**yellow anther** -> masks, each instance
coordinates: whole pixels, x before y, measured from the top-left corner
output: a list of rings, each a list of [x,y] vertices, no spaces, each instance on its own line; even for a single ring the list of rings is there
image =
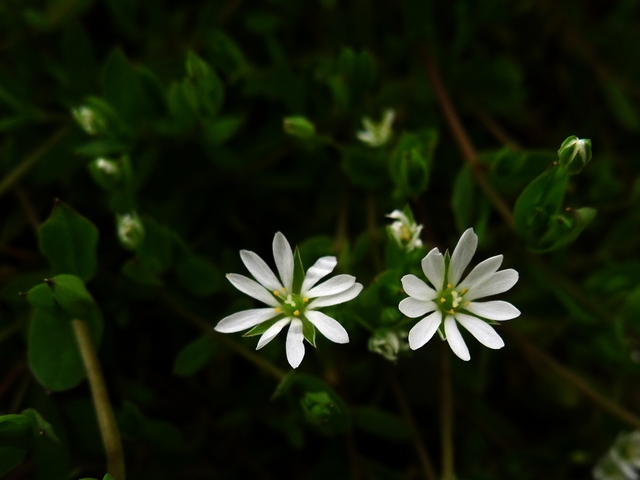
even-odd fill
[[[280,313],[281,309],[278,307],[275,308],[276,313]]]
[[[294,315],[298,316],[300,314],[299,310],[295,310],[294,313]]]
[[[444,303],[446,301],[444,297],[440,299],[441,303]]]
[[[452,288],[452,284],[448,283],[447,286],[447,288]]]
[[[469,306],[470,304],[469,300],[468,302],[467,300],[465,303],[466,306]]]
[[[461,294],[463,295],[469,290],[465,288],[466,289],[462,289]]]
[[[455,313],[453,309],[451,309],[450,308],[449,313],[453,315]]]
[[[305,297],[303,300],[304,303],[308,303],[309,299]]]
[[[281,294],[276,290],[274,292],[273,290],[273,294],[276,296],[278,296]]]
[[[286,292],[286,291],[285,287],[283,287],[281,288],[282,292]]]

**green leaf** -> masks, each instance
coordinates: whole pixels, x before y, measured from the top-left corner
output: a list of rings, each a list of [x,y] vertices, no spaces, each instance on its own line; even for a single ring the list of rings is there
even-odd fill
[[[187,101],[193,110],[201,116],[207,118],[212,118],[217,114],[222,106],[224,95],[224,89],[221,81],[211,67],[194,52],[188,52],[186,62],[187,77],[182,84],[182,90]]]
[[[298,389],[303,391],[300,403],[306,420],[320,432],[326,435],[330,435],[343,433],[349,429],[351,425],[351,417],[350,413],[342,399],[331,387],[321,380],[312,376],[303,374],[296,374],[289,378],[288,385],[282,387],[284,390],[291,389]]]
[[[86,374],[77,344],[71,323],[66,316],[60,317],[50,315],[41,310],[36,309],[31,320],[28,338],[28,358],[30,367],[38,381],[49,390],[54,391],[67,390],[76,386],[85,378]],[[101,313],[97,307],[92,309],[84,320],[87,321],[96,350],[99,346],[103,328],[103,322]]]
[[[478,190],[475,185],[469,165],[464,165],[459,172],[454,182],[451,206],[456,224],[457,229],[461,232],[472,226],[476,233],[481,237],[486,229],[490,211],[490,206],[486,198]]]
[[[38,437],[45,436],[56,443],[60,442],[51,425],[42,417],[38,411],[32,408],[28,408],[22,412],[22,414],[32,419],[32,420],[37,427],[37,432],[34,432],[34,435],[38,434]]]
[[[89,315],[91,309],[95,307],[95,303],[93,298],[86,288],[84,282],[76,276],[72,275],[61,274],[46,280],[45,283],[51,288],[53,296],[56,301],[66,313],[70,315],[74,318],[83,319]]]
[[[173,374],[180,376],[189,376],[194,374],[206,365],[210,360],[215,352],[216,346],[209,335],[203,335],[185,346],[179,353],[175,361],[173,368]]]
[[[294,253],[294,268],[292,286],[292,291],[297,293],[301,292],[302,285],[304,281],[305,276],[305,272],[301,257],[299,248],[296,246]]]
[[[391,176],[396,186],[397,193],[402,197],[411,196],[416,196],[424,192],[428,186],[433,158],[438,136],[436,130],[427,130],[416,134],[410,133],[403,133],[394,152],[391,157],[389,165]]]
[[[224,143],[234,136],[242,125],[243,123],[243,117],[237,116],[229,116],[225,117],[221,117],[215,120],[205,127],[205,137],[208,142],[214,145],[220,145]]]
[[[216,267],[207,260],[202,257],[194,255],[189,255],[175,265],[175,271],[178,279],[185,290],[196,296],[209,296],[220,287],[220,280],[222,276]]]
[[[97,254],[98,230],[90,221],[76,212],[65,203],[56,201],[53,211],[47,221],[40,226],[39,231],[40,248],[51,264],[56,273],[64,273],[76,275],[85,281],[90,280],[95,274],[97,267]]]
[[[631,100],[623,90],[615,82],[609,82],[603,85],[605,93],[611,112],[621,126],[625,129],[631,132],[636,132],[640,131],[640,119],[636,110],[633,105]]]
[[[0,417],[0,447],[12,447],[22,449],[29,449],[33,443],[34,438],[37,433],[36,424],[31,417],[24,415],[5,415]]]
[[[22,463],[26,455],[28,450],[19,448],[11,447],[0,447],[0,476],[4,475],[12,470]]]
[[[388,440],[401,442],[408,441],[412,438],[412,433],[411,428],[407,425],[403,419],[396,415],[384,411],[376,407],[364,406],[363,407],[353,408],[352,413],[354,425],[364,432]]]
[[[283,319],[283,315],[277,315],[276,317],[269,320],[263,322],[259,324],[243,334],[243,337],[249,337],[253,336],[262,335],[269,328],[277,322]]]
[[[68,314],[66,313],[55,299],[51,288],[45,283],[37,285],[27,292],[26,297],[27,301],[35,308],[40,310],[49,315],[61,318],[68,317]]]
[[[122,268],[122,273],[133,280],[140,284],[150,286],[162,286],[163,282],[161,278],[144,264],[140,259],[136,257],[127,261]]]

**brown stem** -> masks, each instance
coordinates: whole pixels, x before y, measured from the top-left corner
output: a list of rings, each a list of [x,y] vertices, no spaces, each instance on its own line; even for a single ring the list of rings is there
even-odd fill
[[[465,161],[469,164],[473,176],[476,183],[484,193],[508,226],[513,227],[514,223],[511,209],[485,178],[482,168],[477,159],[477,155],[467,133],[462,124],[446,90],[443,84],[440,73],[430,52],[425,48],[423,55],[425,67],[435,92],[436,96],[444,117]]]
[[[73,319],[72,325],[86,371],[101,434],[107,457],[107,470],[117,480],[125,480],[125,472],[124,453],[121,438],[98,357],[86,322],[79,319]]]
[[[436,480],[437,478],[432,462],[423,441],[421,434],[411,410],[399,381],[395,372],[389,368],[387,371],[390,384],[401,412],[406,422],[411,428],[413,435],[413,441],[415,449],[423,471],[424,477],[428,480]]]
[[[565,380],[569,384],[600,408],[608,412],[622,421],[636,428],[640,428],[640,418],[619,405],[613,402],[598,392],[575,373],[550,356],[546,353],[510,327],[505,325],[502,330],[518,342],[523,352],[533,366],[543,365]]]
[[[453,397],[451,380],[450,361],[450,354],[448,344],[442,342],[441,349],[441,418],[442,464],[442,480],[451,480],[455,479],[454,468],[453,426]]]

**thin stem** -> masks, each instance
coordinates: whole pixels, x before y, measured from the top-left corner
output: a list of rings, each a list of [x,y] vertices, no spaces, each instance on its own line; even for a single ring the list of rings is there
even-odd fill
[[[431,459],[424,444],[421,434],[406,398],[406,397],[394,370],[388,368],[387,373],[395,397],[405,421],[411,428],[413,435],[413,441],[415,449],[423,471],[424,477],[428,480],[436,480],[437,478]]]
[[[506,223],[512,228],[514,224],[513,216],[509,207],[499,194],[495,191],[491,185],[486,179],[479,163],[477,159],[477,155],[467,133],[463,126],[444,86],[438,69],[432,56],[426,48],[423,54],[425,66],[435,92],[439,104],[446,121],[465,161],[469,164],[473,176],[476,183],[484,193]]]
[[[258,355],[232,339],[223,334],[216,332],[208,322],[197,314],[188,309],[172,297],[165,293],[159,297],[160,301],[177,315],[198,328],[204,333],[210,336],[244,358],[280,381],[286,376],[285,372],[262,357]]]
[[[30,169],[34,167],[36,163],[68,133],[71,127],[67,125],[59,129],[52,135],[41,145],[23,160],[0,181],[0,197],[6,194]]]
[[[575,373],[550,356],[510,327],[504,325],[503,330],[520,344],[522,350],[535,368],[542,364],[562,378],[575,389],[580,392],[597,406],[622,421],[636,428],[640,428],[640,418],[633,413],[613,402],[598,392]]]
[[[125,480],[125,468],[123,446],[113,410],[109,397],[99,360],[86,322],[79,319],[73,319],[72,325],[86,371],[97,416],[99,426],[107,457],[107,471],[117,480]]]
[[[442,343],[441,348],[441,431],[442,453],[442,480],[454,480],[454,458],[453,435],[453,398],[450,365],[450,352],[446,343]]]

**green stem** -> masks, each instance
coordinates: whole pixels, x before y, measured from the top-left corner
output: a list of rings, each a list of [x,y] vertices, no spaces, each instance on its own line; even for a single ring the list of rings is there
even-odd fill
[[[390,368],[387,371],[389,380],[395,397],[402,414],[405,421],[411,428],[414,446],[423,471],[424,477],[428,480],[436,480],[437,477],[430,457],[428,453],[413,415],[395,371]]]
[[[14,185],[18,181],[35,166],[36,163],[69,132],[70,126],[67,125],[59,129],[34,151],[24,159],[0,181],[0,197],[6,194]]]
[[[86,322],[79,319],[73,319],[72,325],[86,371],[89,384],[91,391],[100,430],[107,457],[107,471],[117,480],[125,480],[125,468],[123,446],[113,410],[109,397],[99,360]]]
[[[640,428],[640,418],[619,405],[613,402],[598,392],[575,373],[550,356],[510,327],[505,325],[502,329],[520,344],[522,351],[534,367],[538,367],[542,365],[546,367],[562,378],[570,385],[590,400],[597,406],[626,423],[636,428]]]
[[[274,377],[278,380],[282,380],[286,376],[285,372],[262,357],[258,355],[232,339],[223,334],[216,332],[210,324],[204,319],[195,313],[185,307],[165,292],[160,297],[160,301],[170,309],[177,315],[198,328],[204,333],[210,336],[247,360]]]
[[[453,398],[450,367],[450,354],[447,343],[441,344],[441,431],[442,453],[442,480],[454,480],[454,458],[453,435]]]

